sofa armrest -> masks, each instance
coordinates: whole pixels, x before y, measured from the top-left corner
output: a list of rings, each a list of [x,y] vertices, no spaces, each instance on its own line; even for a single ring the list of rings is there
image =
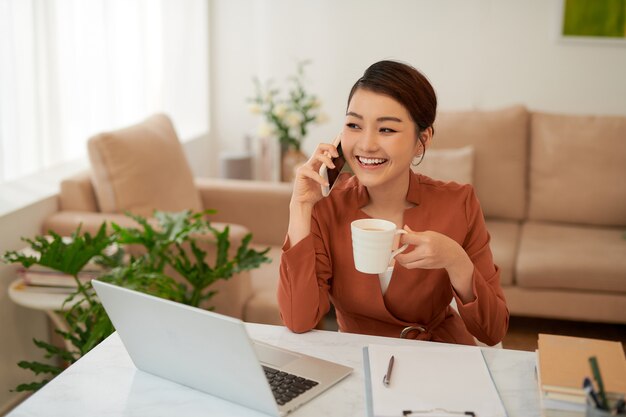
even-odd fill
[[[199,191],[204,208],[217,210],[216,214],[211,216],[210,219],[216,221],[235,223],[246,226],[253,233],[253,241],[259,244],[282,246],[287,231],[289,216],[289,204],[292,192],[292,185],[287,183],[278,183],[258,181],[218,179],[206,178],[196,178],[196,185]]]
[[[82,211],[60,211],[53,214],[44,220],[42,227],[42,233],[46,235],[49,231],[53,231],[63,236],[69,236],[81,225],[81,232],[88,232],[93,235],[98,231],[103,222],[108,222],[108,232],[112,232],[111,223],[116,223],[124,227],[138,227],[139,225],[131,218],[123,214],[118,214]]]
[[[100,211],[91,179],[91,173],[88,169],[63,180],[60,185],[59,204],[61,210],[76,211],[91,211],[96,212]]]

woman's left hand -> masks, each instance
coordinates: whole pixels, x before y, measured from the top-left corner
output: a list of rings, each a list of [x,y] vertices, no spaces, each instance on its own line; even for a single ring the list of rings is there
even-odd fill
[[[395,257],[396,262],[408,269],[420,268],[425,269],[438,269],[442,268],[447,270],[451,284],[464,302],[471,301],[474,297],[472,293],[472,281],[474,266],[471,260],[461,245],[448,236],[434,231],[415,232],[405,225],[404,229],[409,233],[401,235],[400,244],[408,244],[415,247],[411,250],[400,254]]]
[[[464,250],[456,241],[445,235],[434,231],[416,232],[405,226],[404,229],[409,233],[401,235],[400,244],[408,244],[415,247],[409,252],[404,252],[396,256],[395,260],[407,269],[419,268],[426,269],[437,269],[441,268],[448,269],[466,260],[469,261],[469,258]]]

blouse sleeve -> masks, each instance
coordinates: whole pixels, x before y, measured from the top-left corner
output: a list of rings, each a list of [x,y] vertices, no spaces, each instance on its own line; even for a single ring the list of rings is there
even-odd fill
[[[294,332],[300,333],[312,330],[330,309],[329,293],[332,270],[328,249],[324,244],[324,240],[318,223],[315,208],[311,221],[311,233],[292,247],[287,236],[283,248],[280,265],[280,276],[277,295],[281,317],[285,325]]]
[[[500,272],[498,267],[494,264],[491,250],[489,245],[490,237],[486,227],[481,207],[473,189],[473,187],[466,200],[466,215],[468,223],[468,230],[463,247],[474,265],[473,278],[473,292],[475,299],[468,303],[464,304],[453,289],[459,312],[469,332],[482,342],[493,346],[502,340],[508,328],[509,314],[503,291],[500,284]]]

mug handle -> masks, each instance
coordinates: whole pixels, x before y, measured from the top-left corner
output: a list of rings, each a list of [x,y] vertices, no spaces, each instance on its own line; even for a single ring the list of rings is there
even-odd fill
[[[404,244],[403,246],[391,252],[391,258],[393,258],[397,255],[402,252],[409,246],[408,244]],[[402,229],[397,229],[395,233],[396,234],[408,234],[408,232],[406,230]]]

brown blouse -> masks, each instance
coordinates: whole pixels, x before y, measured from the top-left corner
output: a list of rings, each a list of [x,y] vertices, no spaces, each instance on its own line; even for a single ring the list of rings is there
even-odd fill
[[[352,252],[350,224],[353,220],[370,217],[361,210],[370,201],[367,189],[359,183],[356,177],[344,173],[328,198],[323,198],[314,206],[310,234],[292,247],[286,238],[281,259],[278,298],[281,316],[286,326],[295,332],[311,331],[329,310],[331,300],[335,308],[340,331],[394,337],[399,337],[403,329],[412,325],[421,329],[409,331],[406,337],[452,343],[475,344],[472,335],[484,343],[493,345],[502,340],[508,327],[509,314],[501,287],[499,269],[494,263],[489,245],[490,237],[487,231],[481,209],[472,186],[441,182],[411,172],[407,200],[416,205],[404,211],[404,222],[414,231],[435,231],[449,236],[463,247],[474,264],[473,283],[474,301],[465,304],[456,296],[445,269],[407,269],[396,263],[388,289],[383,297],[378,275],[361,273],[355,269]],[[449,305],[454,296],[460,315]]]

